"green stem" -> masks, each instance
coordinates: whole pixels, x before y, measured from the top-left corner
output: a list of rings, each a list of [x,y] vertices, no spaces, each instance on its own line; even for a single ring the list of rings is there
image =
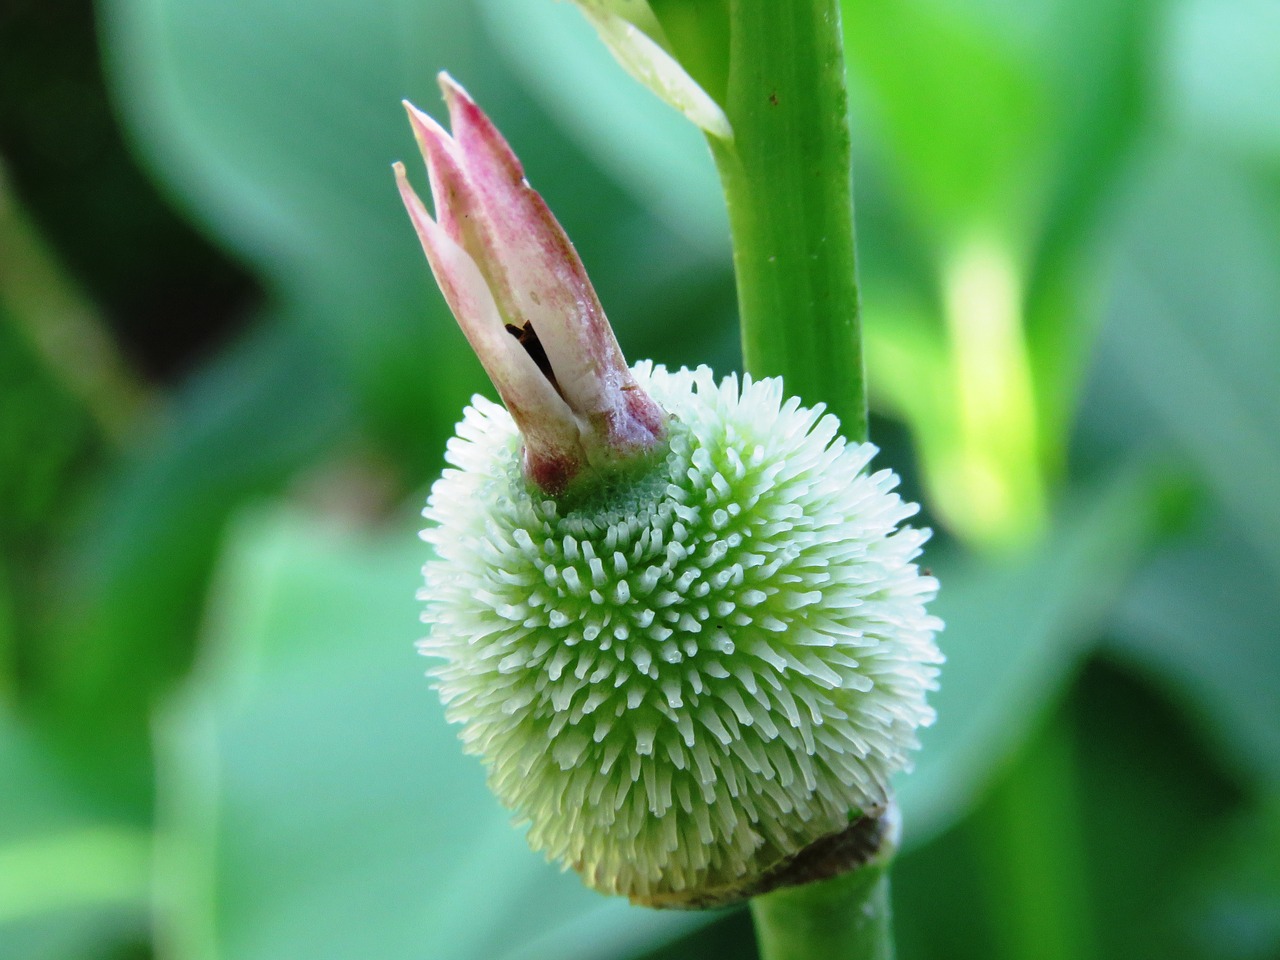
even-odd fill
[[[839,417],[848,440],[867,439],[867,405],[861,341],[852,197],[852,161],[839,0],[650,0],[677,55],[706,91],[721,104],[733,129],[733,142],[708,137],[726,198],[733,244],[745,371],[756,377],[782,376],[787,392],[811,405],[821,402]],[[894,954],[888,881],[889,849],[869,863],[831,879],[784,887],[751,900],[762,960],[891,960]]]
[[[744,367],[753,376],[782,376],[788,392],[811,404],[822,402],[840,418],[846,437],[861,441],[867,437],[867,405],[861,341],[852,197],[852,164],[839,0],[729,0],[729,75],[723,105],[735,133],[732,144],[710,138],[729,211],[740,312]],[[832,879],[778,890],[751,900],[762,960],[890,960],[894,956],[886,862],[875,862]]]
[[[724,106],[735,133],[732,144],[710,139],[728,205],[733,243],[745,368],[754,376],[783,376],[789,393],[811,404],[822,402],[841,419],[845,435],[853,441],[866,438],[866,406],[855,261],[850,139],[838,0],[731,0],[729,70]]]
[[[894,957],[889,896],[888,863],[874,863],[829,880],[781,889],[753,899],[751,905],[762,960],[890,960]]]

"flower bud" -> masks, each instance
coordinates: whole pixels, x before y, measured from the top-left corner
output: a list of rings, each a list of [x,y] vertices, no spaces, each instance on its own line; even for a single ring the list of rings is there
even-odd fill
[[[411,104],[405,105],[429,173],[436,215],[433,219],[407,181],[403,164],[394,165],[400,192],[444,297],[524,436],[524,475],[539,489],[559,495],[587,468],[603,470],[655,449],[665,434],[664,414],[635,383],[576,251],[540,196],[525,181],[522,166],[490,120],[446,73],[439,78],[449,110],[452,135]]]

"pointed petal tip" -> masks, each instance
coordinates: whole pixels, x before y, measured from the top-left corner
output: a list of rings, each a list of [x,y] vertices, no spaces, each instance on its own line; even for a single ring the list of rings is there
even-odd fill
[[[429,128],[435,121],[424,111],[407,99],[402,99],[401,103],[405,110],[411,126],[417,136],[419,129],[425,127]]]
[[[430,232],[436,225],[420,198],[410,183],[403,162],[397,161],[392,165],[401,198],[416,230],[425,244],[430,240]]]
[[[420,140],[425,136],[433,141],[440,140],[447,141],[451,139],[449,134],[437,120],[407,100],[402,100],[402,104],[405,108],[416,137]]]
[[[392,167],[396,181],[402,197],[407,193],[416,195],[408,181],[406,169],[404,163],[398,160],[392,163]]]
[[[408,183],[406,169],[402,161],[393,161],[392,168],[399,192],[403,195],[406,189],[412,190]]]
[[[408,196],[410,194],[416,195],[408,181],[406,169],[402,161],[397,160],[392,163],[392,168],[398,190],[404,203],[408,208],[410,202]],[[413,211],[410,210],[411,216]]]
[[[449,113],[450,125],[454,133],[455,139],[460,136],[466,127],[482,127],[492,126],[492,122],[481,109],[465,88],[447,73],[442,71],[437,78]]]
[[[449,220],[443,208],[448,206],[447,192],[441,192],[441,182],[458,178],[460,166],[457,155],[457,145],[450,133],[431,116],[405,101],[411,128],[430,178],[437,215],[444,215],[444,222]]]
[[[465,89],[447,71],[441,70],[437,76],[437,82],[447,103],[452,98],[458,98],[472,103],[472,99]]]

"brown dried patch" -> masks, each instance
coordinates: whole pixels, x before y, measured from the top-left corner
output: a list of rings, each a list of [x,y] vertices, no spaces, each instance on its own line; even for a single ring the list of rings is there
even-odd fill
[[[819,839],[761,874],[719,887],[665,893],[631,898],[633,904],[664,909],[705,909],[729,906],[778,889],[831,879],[872,862],[883,852],[887,843],[893,843],[891,818],[886,816],[884,810],[876,810],[859,817],[842,830]]]

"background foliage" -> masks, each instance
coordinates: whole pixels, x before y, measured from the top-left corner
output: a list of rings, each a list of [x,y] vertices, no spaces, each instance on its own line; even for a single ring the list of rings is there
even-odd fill
[[[709,157],[695,131],[621,73],[570,6],[541,0],[240,0],[10,0],[0,11],[0,957],[204,960],[290,957],[605,958],[754,955],[745,915],[660,915],[597,898],[529,853],[445,725],[416,658],[417,512],[461,405],[486,383],[438,298],[392,187],[389,162],[414,152],[397,100],[405,95],[438,113],[433,74],[446,67],[492,112],[582,252],[629,357],[733,369],[738,354],[725,218]],[[845,0],[874,436],[937,532],[926,561],[942,579],[948,667],[917,771],[901,781],[907,847],[895,875],[897,929],[903,958],[1268,958],[1280,955],[1280,377],[1280,8],[1271,0]]]

